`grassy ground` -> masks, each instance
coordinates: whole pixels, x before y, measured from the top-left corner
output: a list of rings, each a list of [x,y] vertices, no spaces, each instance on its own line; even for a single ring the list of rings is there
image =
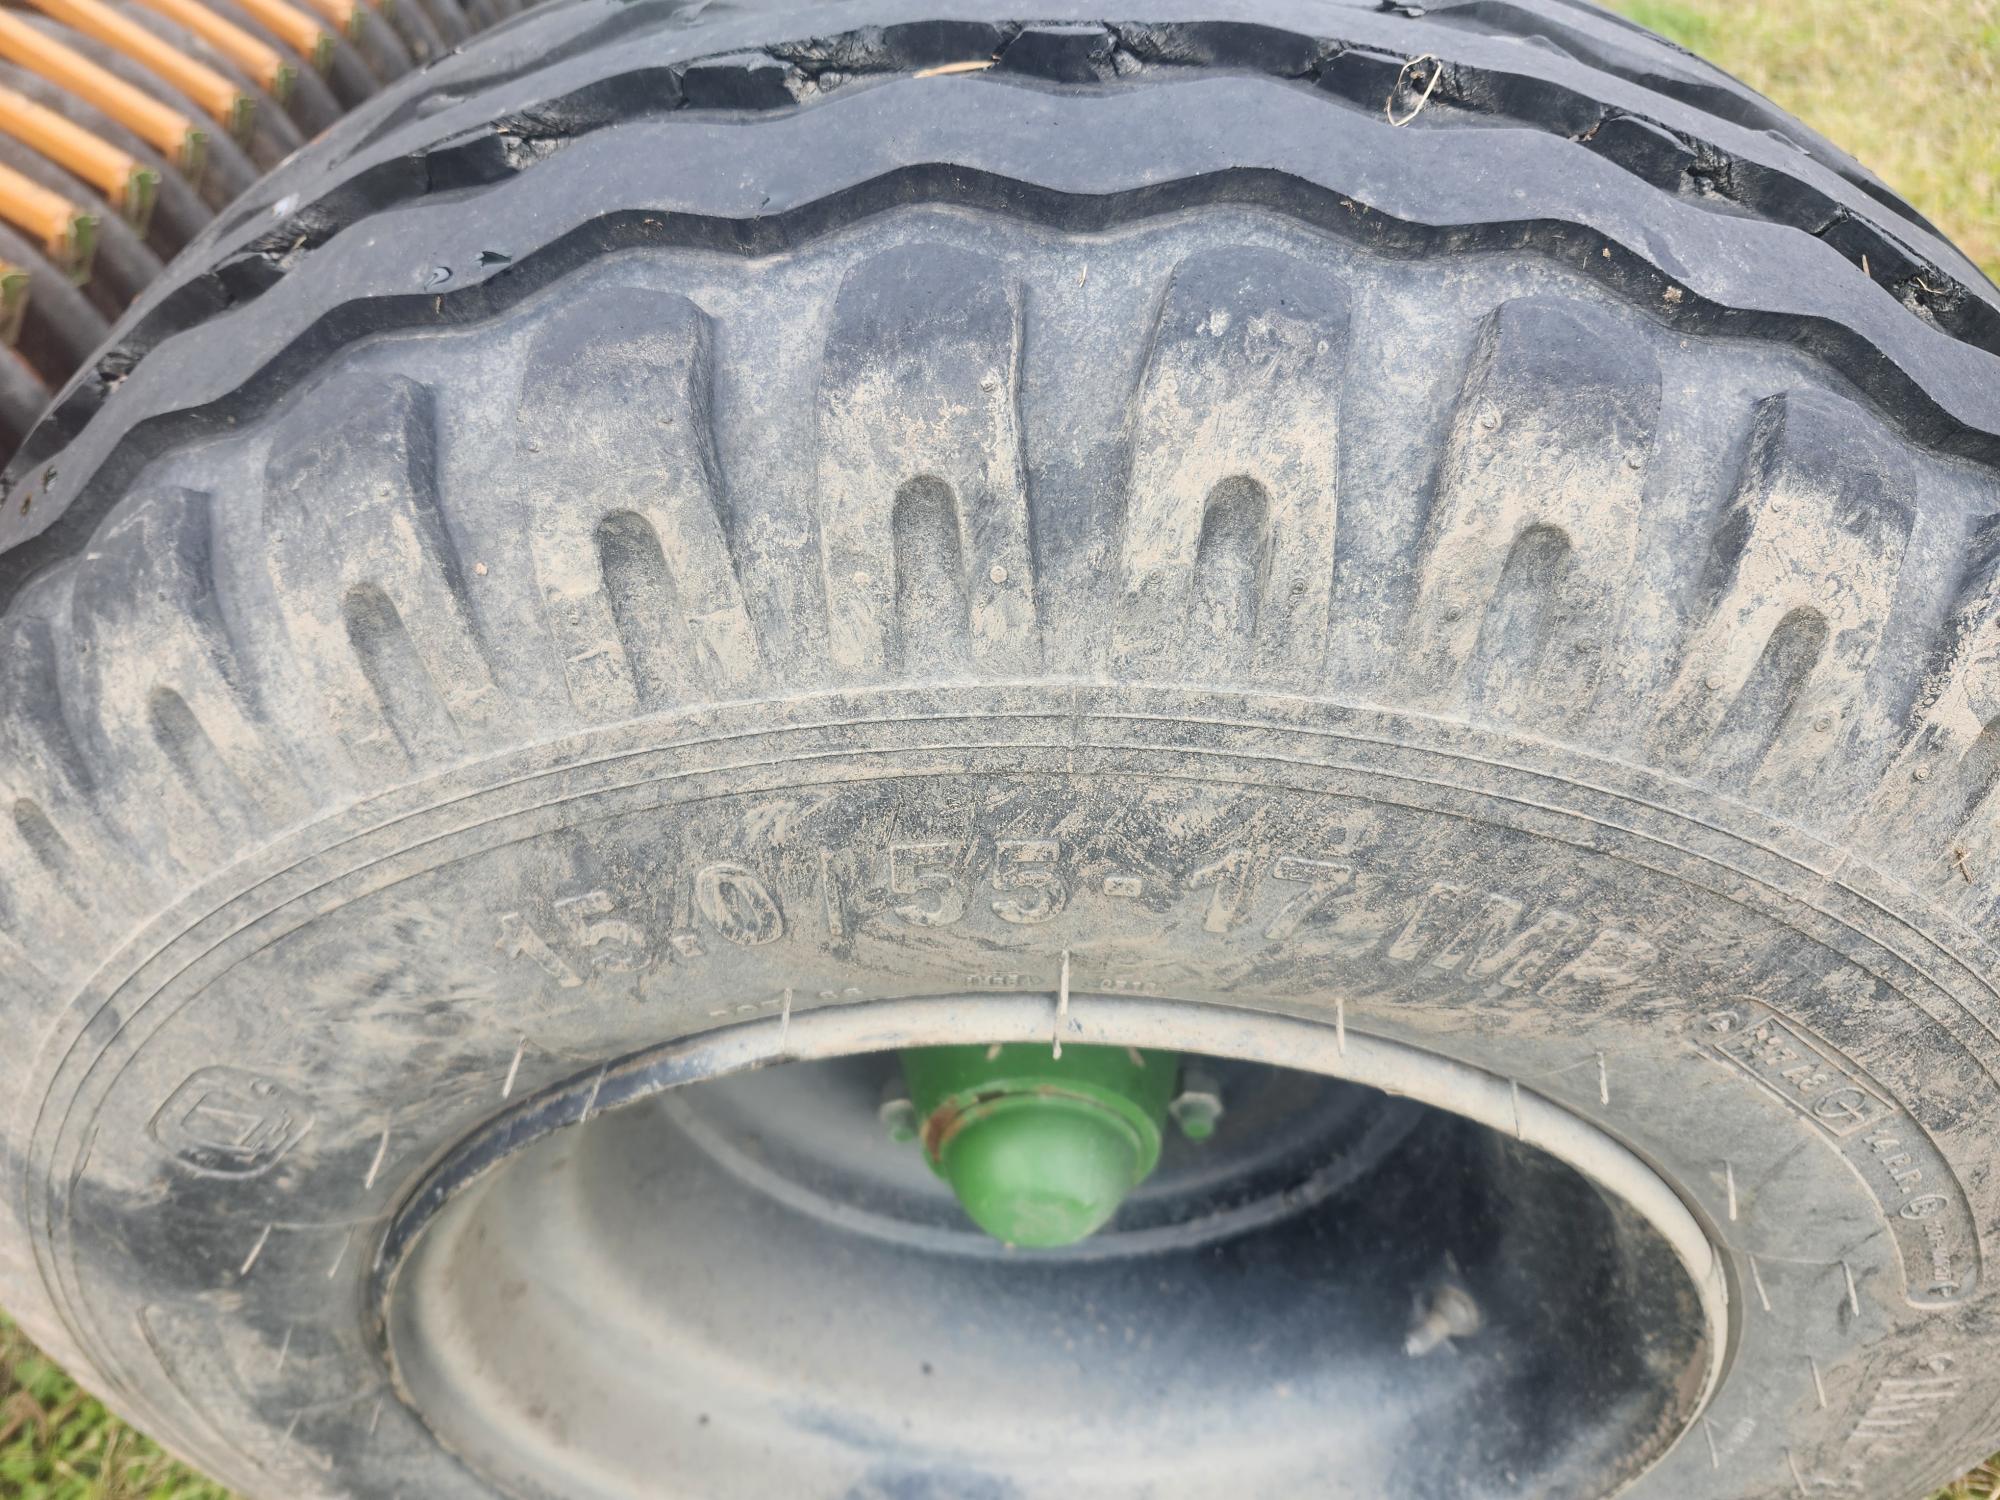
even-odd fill
[[[0,1500],[231,1500],[225,1491],[192,1475],[160,1453],[156,1446],[110,1415],[96,1400],[79,1391],[54,1364],[44,1358],[0,1315]]]
[[[1613,8],[1673,38],[1745,80],[1853,154],[1911,201],[1993,276],[2000,280],[2000,0],[1608,0]]]
[[[1770,97],[1854,155],[1912,202],[1991,275],[2000,281],[2000,0],[1606,0],[1612,7],[1712,60]],[[2000,1457],[1944,1490],[1935,1500],[2000,1500]]]
[[[2000,280],[2000,0],[1614,0],[1616,7],[1734,72],[1858,155]],[[223,1491],[188,1474],[74,1387],[0,1316],[0,1500],[229,1500]],[[2000,1500],[2000,1467],[1986,1466],[1942,1494],[1937,1500]]]

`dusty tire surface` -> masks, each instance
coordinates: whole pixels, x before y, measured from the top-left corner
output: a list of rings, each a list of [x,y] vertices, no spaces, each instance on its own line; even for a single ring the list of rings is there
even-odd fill
[[[1733,1310],[1729,1349],[1702,1418],[1641,1475],[1517,1477],[1523,1494],[1922,1497],[2000,1437],[1999,1321],[1982,1260],[2000,1210],[2000,800],[2000,295],[1878,182],[1721,75],[1625,24],[1573,3],[1156,5],[1137,19],[862,0],[808,9],[575,4],[530,12],[390,89],[255,189],[173,265],[27,443],[0,517],[0,1129],[0,1304],[127,1416],[250,1496],[495,1494],[395,1398],[370,1279],[391,1217],[451,1144],[504,1108],[645,1048],[744,1019],[971,991],[1149,996],[1323,1018],[1469,1064],[1598,1125],[1672,1182],[1716,1245]],[[947,1477],[839,1449],[825,1464],[827,1495],[971,1493]],[[1425,1494],[1498,1494],[1492,1473],[1422,1474]]]

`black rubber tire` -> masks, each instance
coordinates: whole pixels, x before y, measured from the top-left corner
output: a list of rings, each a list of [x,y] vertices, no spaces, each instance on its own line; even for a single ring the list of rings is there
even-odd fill
[[[423,8],[431,26],[441,42],[440,54],[465,42],[472,34],[465,8],[456,0],[423,0]]]
[[[402,76],[415,65],[410,48],[406,46],[396,27],[379,11],[363,8],[357,12],[356,29],[352,38],[357,49],[376,78],[385,83]]]
[[[393,4],[381,13],[406,50],[414,65],[421,66],[443,55],[449,47],[424,0],[404,0],[399,4]]]
[[[17,353],[10,349],[0,356],[0,440],[19,442],[47,402],[49,393],[37,375]]]
[[[9,227],[0,224],[0,258],[12,266],[30,271],[32,288],[18,342],[19,349],[36,368],[72,368],[88,360],[109,331],[109,321],[71,281],[32,244]]]
[[[331,92],[342,109],[350,111],[379,92],[381,80],[359,42],[344,35],[335,35],[332,41],[325,79]],[[376,35],[374,28],[363,23],[364,36],[372,38]]]
[[[894,0],[714,11],[586,0],[531,12],[386,92],[255,188],[168,270],[27,442],[0,509],[0,1013],[8,1022],[0,1303],[117,1409],[250,1496],[490,1495],[393,1397],[370,1312],[372,1237],[441,1151],[524,1092],[791,994],[869,999],[1048,984],[1075,945],[1078,985],[1325,1015],[1471,1063],[1596,1123],[1673,1181],[1721,1248],[1737,1314],[1726,1374],[1702,1421],[1624,1494],[1694,1500],[1822,1493],[1918,1498],[2000,1443],[2000,1319],[1982,1267],[2000,1185],[2000,294],[1879,182],[1724,76],[1632,27],[1566,0],[1208,4],[1105,27],[1070,5],[1013,13]],[[581,894],[659,956],[656,991],[549,939],[569,987],[495,941]],[[759,872],[785,913],[751,934],[683,942],[693,868],[718,857]],[[998,921],[983,896],[999,838],[1051,841],[1070,896],[1058,922]],[[899,920],[878,873],[904,844],[935,845],[953,922]],[[1493,1494],[1494,1475],[1411,1476],[1387,1463],[1354,1493]],[[215,1093],[252,1119],[255,1148],[199,1138],[182,1106]],[[1114,844],[1147,896],[1114,901],[1093,862]],[[1300,860],[1342,875],[1310,913],[1294,910]],[[1568,1473],[1521,1492],[1590,1495],[1627,1476]],[[652,806],[694,797],[646,839],[620,833]]]

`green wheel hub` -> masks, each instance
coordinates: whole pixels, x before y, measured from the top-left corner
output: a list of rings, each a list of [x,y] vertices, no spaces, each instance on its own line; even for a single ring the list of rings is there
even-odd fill
[[[1008,1244],[1026,1248],[1052,1248],[1077,1243],[1108,1223],[1131,1190],[1152,1172],[1160,1156],[1163,1125],[1175,1088],[1179,1062],[1175,1054],[1123,1048],[1072,1046],[1057,1056],[1049,1046],[1019,1044],[911,1049],[900,1054],[925,1156],[981,1229]]]

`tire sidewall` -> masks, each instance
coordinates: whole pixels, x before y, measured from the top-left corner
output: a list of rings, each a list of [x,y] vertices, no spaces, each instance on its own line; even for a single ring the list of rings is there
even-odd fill
[[[316,825],[215,881],[107,965],[74,1034],[42,1056],[48,1099],[28,1148],[37,1253],[104,1377],[151,1410],[192,1409],[218,1444],[203,1460],[242,1483],[353,1487],[424,1472],[441,1495],[480,1492],[395,1401],[368,1302],[368,1277],[386,1219],[440,1153],[515,1100],[652,1045],[754,1017],[923,995],[1051,992],[1066,960],[1074,994],[1193,1000],[1293,1014],[1425,1047],[1544,1096],[1622,1140],[1676,1186],[1724,1254],[1736,1305],[1728,1372],[1703,1421],[1632,1494],[1742,1494],[1729,1472],[1780,1446],[1811,1482],[1857,1494],[1889,1492],[1915,1411],[1947,1445],[1978,1434],[1977,1340],[1986,1332],[1976,1227],[1991,1217],[1973,1150],[1996,1124],[1966,1081],[1974,1054],[1940,1021],[1942,955],[1915,966],[1888,941],[1882,907],[1836,901],[1813,863],[1742,811],[1729,831],[1695,787],[1445,722],[1320,702],[1178,688],[1030,682],[807,697],[656,719],[463,768]],[[261,1110],[250,1149],[204,1137],[203,1096]]]

